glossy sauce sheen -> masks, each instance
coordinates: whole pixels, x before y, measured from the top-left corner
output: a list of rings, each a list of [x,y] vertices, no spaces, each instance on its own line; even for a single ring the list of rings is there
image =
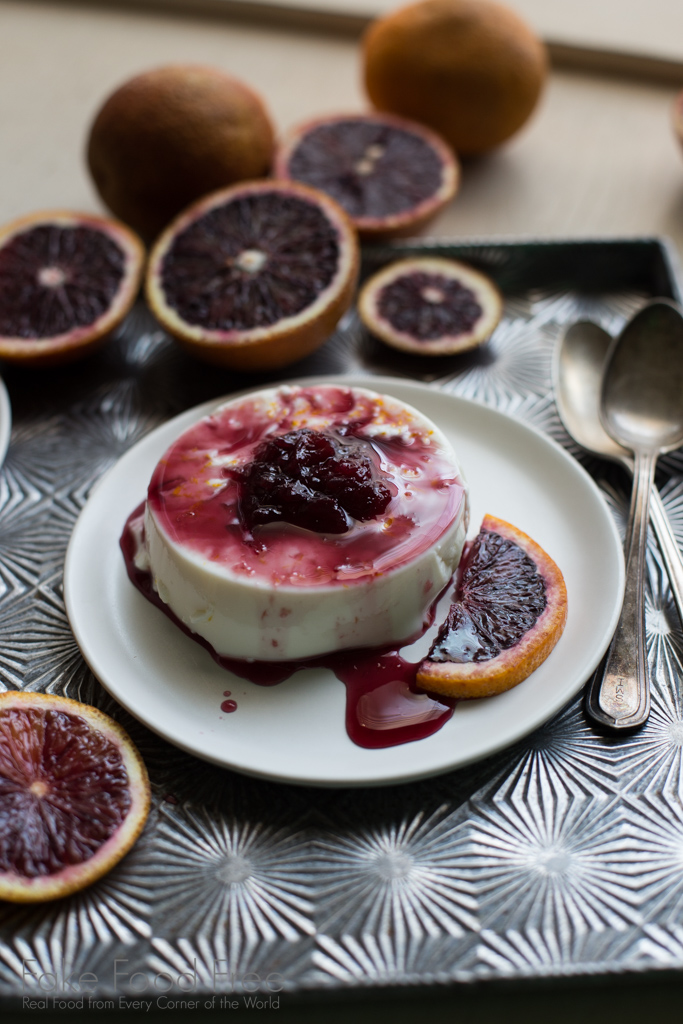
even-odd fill
[[[231,574],[280,586],[349,586],[405,564],[433,545],[456,515],[465,491],[446,456],[433,444],[427,431],[394,411],[346,388],[293,388],[289,399],[284,388],[278,404],[266,409],[256,401],[243,401],[231,412],[208,417],[184,433],[156,467],[148,492],[148,509],[168,538]],[[382,518],[355,523],[346,533],[331,535],[275,523],[260,528],[257,536],[246,536],[239,516],[239,489],[234,470],[250,462],[257,447],[268,437],[300,428],[302,403],[306,406],[307,425],[318,414],[327,431],[340,427],[367,441],[393,496]]]
[[[329,669],[345,684],[347,696],[346,709],[346,729],[351,740],[363,748],[382,748],[422,739],[434,734],[451,718],[456,702],[441,696],[434,698],[416,689],[415,682],[418,663],[407,662],[396,650],[367,650],[343,651],[304,661],[281,663],[237,660],[218,655],[207,641],[187,628],[159,597],[153,586],[150,573],[138,569],[134,562],[136,543],[131,524],[143,516],[144,502],[129,516],[120,541],[129,579],[145,597],[165,614],[188,636],[203,646],[220,666],[240,677],[262,686],[278,685],[300,669],[318,667]],[[226,699],[220,705],[221,712],[232,713],[238,709],[237,701]],[[424,628],[428,628],[433,618],[434,605]],[[230,697],[230,691],[224,691],[223,696]]]

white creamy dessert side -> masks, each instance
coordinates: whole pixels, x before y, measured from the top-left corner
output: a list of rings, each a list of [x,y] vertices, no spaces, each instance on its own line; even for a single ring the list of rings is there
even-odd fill
[[[344,649],[398,645],[421,633],[431,605],[450,580],[462,554],[468,523],[468,491],[452,448],[440,430],[418,411],[391,397],[364,389],[333,385],[269,388],[227,403],[186,431],[162,457],[151,478],[144,514],[128,524],[137,545],[134,558],[137,569],[150,572],[155,592],[187,629],[207,641],[217,654],[230,658],[269,661],[301,660]]]

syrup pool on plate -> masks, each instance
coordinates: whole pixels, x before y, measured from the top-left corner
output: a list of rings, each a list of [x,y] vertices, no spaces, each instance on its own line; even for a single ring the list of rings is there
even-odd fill
[[[121,539],[121,545],[129,578],[139,591],[174,622],[189,637],[207,649],[219,666],[259,686],[272,686],[283,682],[299,670],[314,667],[328,668],[346,687],[345,725],[349,736],[358,746],[376,749],[423,739],[438,731],[452,716],[456,702],[444,697],[434,698],[416,689],[415,682],[419,662],[407,661],[394,649],[371,649],[337,652],[297,662],[249,661],[219,655],[208,642],[187,628],[159,597],[153,586],[151,574],[136,567],[134,559],[136,548],[135,535],[129,526],[143,515],[144,502],[130,516]],[[225,690],[219,707],[223,713],[234,713],[239,708],[230,691]],[[431,625],[434,615],[434,603],[424,624],[425,631]]]

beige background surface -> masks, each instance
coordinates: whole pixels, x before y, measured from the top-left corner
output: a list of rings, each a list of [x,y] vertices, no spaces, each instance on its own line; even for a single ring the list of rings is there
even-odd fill
[[[672,58],[683,58],[683,3],[679,0],[513,0],[512,6],[545,38],[581,44],[642,53],[650,53]],[[347,9],[352,7],[372,14],[393,9],[397,0],[299,0],[299,2],[315,2]]]
[[[163,62],[189,60],[215,64],[248,81],[265,95],[279,129],[314,114],[365,107],[357,45],[352,37],[310,33],[224,19],[64,3],[0,0],[3,52],[0,64],[0,123],[2,127],[0,217],[3,221],[38,208],[57,206],[95,210],[102,208],[88,178],[83,155],[90,120],[109,91],[131,74]],[[670,235],[683,251],[683,155],[671,128],[671,108],[675,87],[556,70],[533,120],[511,143],[490,156],[466,165],[461,192],[432,233],[460,238],[500,236],[562,237],[653,234]]]
[[[554,60],[563,65],[617,70],[679,83],[683,82],[683,5],[678,0],[574,0],[514,0],[512,5],[547,42]],[[149,6],[165,10],[184,10],[196,14],[200,11],[223,14],[253,16],[253,12],[294,24],[315,23],[346,32],[358,32],[375,16],[411,0],[115,0],[118,4],[134,7]],[[81,0],[88,5],[110,4],[113,0]]]
[[[514,0],[513,6],[545,38],[576,44],[637,53],[646,53],[672,59],[683,59],[683,4],[678,0]],[[252,3],[265,2],[310,9],[329,10],[349,15],[372,16],[394,9],[398,0],[251,0]],[[185,0],[187,7],[191,6],[193,0]],[[404,4],[412,0],[399,0]],[[231,0],[223,0],[227,5]]]

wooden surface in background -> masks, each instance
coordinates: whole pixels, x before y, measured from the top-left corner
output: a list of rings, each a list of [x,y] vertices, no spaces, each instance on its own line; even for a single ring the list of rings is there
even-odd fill
[[[57,206],[95,210],[102,209],[86,172],[83,154],[89,122],[110,89],[137,71],[170,61],[197,61],[215,64],[249,82],[265,96],[280,130],[310,115],[365,107],[357,45],[350,37],[157,12],[16,0],[0,0],[4,58],[0,64],[0,122],[2,126],[0,216],[3,221],[34,209]],[[670,128],[674,87],[556,70],[533,120],[513,141],[495,153],[465,166],[461,192],[431,233],[456,238],[618,236],[661,234],[671,236],[683,252],[683,155]]]

